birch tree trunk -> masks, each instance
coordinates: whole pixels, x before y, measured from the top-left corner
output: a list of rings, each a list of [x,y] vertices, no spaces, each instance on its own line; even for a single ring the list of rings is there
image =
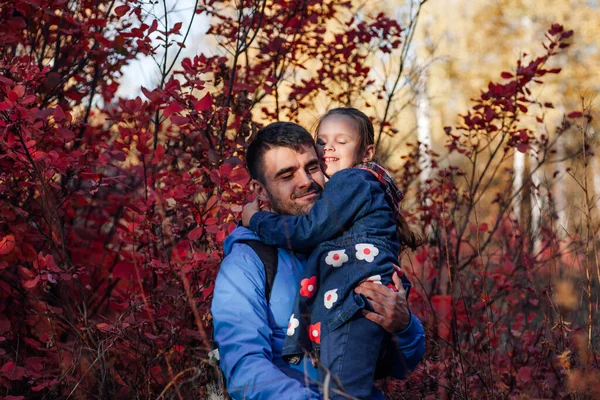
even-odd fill
[[[513,165],[513,187],[514,203],[513,208],[515,219],[519,222],[521,221],[522,211],[522,206],[523,198],[522,191],[517,192],[522,189],[524,172],[525,170],[525,154],[515,150],[514,156]]]
[[[420,144],[420,153],[419,160],[421,171],[419,178],[422,187],[429,178],[431,173],[431,162],[430,155],[426,152],[431,149],[432,144],[431,135],[431,106],[427,91],[428,73],[424,68],[419,75],[415,90],[416,92],[416,119],[418,135],[418,140]]]
[[[559,238],[564,238],[568,229],[569,220],[568,222],[567,203],[565,185],[565,179],[560,177],[553,183],[554,211],[558,218],[555,231]],[[563,136],[558,136],[555,148],[556,150],[556,157],[559,161],[565,159],[564,145],[565,145]],[[560,119],[556,121],[555,126],[560,126],[562,119],[562,115],[565,115],[564,107],[557,107],[560,112]],[[564,161],[560,161],[556,167],[558,171],[564,171],[566,168]]]

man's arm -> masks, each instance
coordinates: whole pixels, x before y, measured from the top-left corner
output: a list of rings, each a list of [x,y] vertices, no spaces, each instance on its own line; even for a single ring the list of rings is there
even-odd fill
[[[400,350],[400,352],[396,352],[397,356],[393,360],[391,364],[391,376],[400,379],[405,379],[412,373],[422,359],[425,351],[425,333],[422,325],[419,319],[411,313],[411,319],[408,326],[402,331],[395,335],[395,342]]]
[[[272,331],[269,325],[267,304],[264,291],[265,285],[264,269],[259,259],[248,255],[226,256],[217,277],[211,311],[213,316],[214,334],[219,350],[221,367],[226,378],[229,395],[234,399],[308,399],[319,398],[317,394],[312,392],[298,381],[289,377],[273,364],[271,342]]]
[[[294,216],[290,215],[280,215],[268,212],[256,212],[250,220],[249,227],[267,244],[299,251],[306,251],[327,240],[346,229],[367,210],[371,200],[371,191],[375,189],[369,184],[369,180],[374,179],[368,171],[350,168],[336,173],[327,184],[325,189],[320,199],[316,201],[307,215]]]

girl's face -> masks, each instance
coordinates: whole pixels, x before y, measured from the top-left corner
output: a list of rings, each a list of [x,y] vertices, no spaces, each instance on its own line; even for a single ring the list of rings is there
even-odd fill
[[[316,143],[319,157],[321,162],[321,167],[326,176],[330,177],[337,172],[343,169],[350,168],[361,162],[370,161],[371,156],[361,160],[357,152],[361,139],[357,124],[353,119],[347,116],[334,114],[327,117],[321,122],[317,135]]]

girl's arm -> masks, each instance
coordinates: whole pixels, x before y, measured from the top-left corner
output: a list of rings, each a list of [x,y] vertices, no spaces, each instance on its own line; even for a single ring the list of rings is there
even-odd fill
[[[266,243],[273,246],[287,248],[297,251],[304,251],[309,250],[324,241],[349,228],[355,220],[361,217],[368,211],[371,201],[371,191],[378,189],[378,184],[368,171],[350,168],[335,174],[327,184],[320,199],[315,202],[311,209],[309,214],[300,216],[282,215],[269,212],[257,212],[250,219],[249,227]]]

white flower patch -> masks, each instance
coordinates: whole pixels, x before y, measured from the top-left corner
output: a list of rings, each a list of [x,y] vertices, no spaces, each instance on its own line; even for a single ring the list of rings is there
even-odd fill
[[[374,275],[367,278],[366,281],[371,282],[378,284],[382,284],[381,280],[381,276],[379,275]]]
[[[287,334],[289,336],[293,336],[297,327],[299,326],[299,320],[295,318],[294,314],[292,314],[289,321],[288,325]]]
[[[333,305],[338,299],[337,290],[339,289],[334,289],[327,291],[324,295],[324,304],[327,309],[331,309]]]
[[[379,253],[379,249],[374,246],[370,244],[355,244],[356,253],[355,255],[358,260],[364,260],[367,262],[372,262]]]
[[[334,267],[341,267],[344,263],[348,261],[348,256],[345,252],[345,250],[335,250],[337,251],[332,251],[328,252],[328,254],[325,260],[326,263]]]

